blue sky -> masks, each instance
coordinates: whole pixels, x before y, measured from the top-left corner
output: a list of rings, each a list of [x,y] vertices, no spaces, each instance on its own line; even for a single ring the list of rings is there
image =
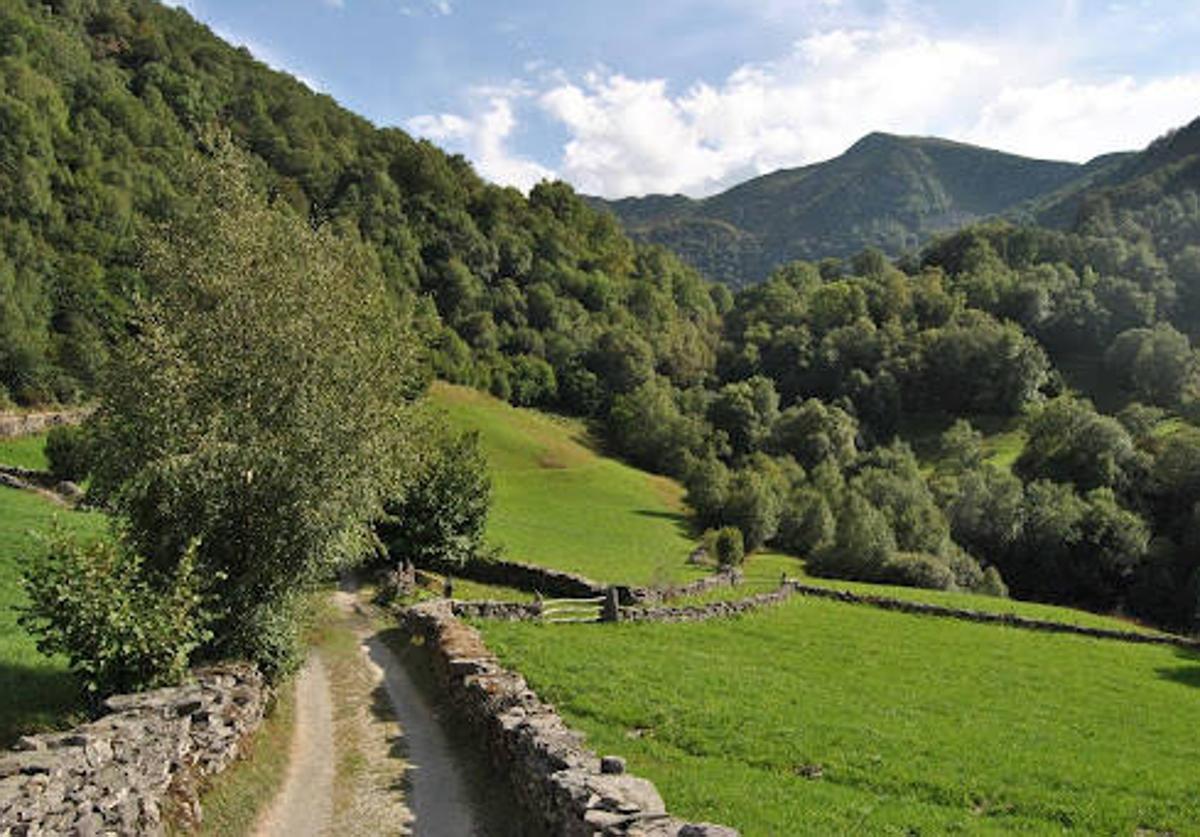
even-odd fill
[[[586,192],[614,197],[659,192],[707,195],[757,174],[830,158],[870,130],[939,135],[1033,156],[1081,161],[1109,151],[1141,147],[1162,132],[1200,115],[1200,0],[1014,0],[1002,3],[941,0],[512,0],[179,0],[180,4],[219,33],[381,125],[397,125],[469,157],[486,178],[524,188],[544,177],[561,177]]]

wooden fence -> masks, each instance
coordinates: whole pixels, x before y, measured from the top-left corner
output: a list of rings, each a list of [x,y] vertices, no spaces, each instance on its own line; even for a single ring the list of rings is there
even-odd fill
[[[605,597],[600,597],[569,599],[564,598],[556,599],[546,599],[541,602],[541,620],[546,623],[592,623],[602,621]]]

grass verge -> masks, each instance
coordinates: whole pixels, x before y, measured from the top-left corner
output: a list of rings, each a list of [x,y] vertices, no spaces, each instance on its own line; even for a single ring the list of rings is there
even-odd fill
[[[295,695],[294,685],[290,682],[281,687],[261,727],[248,743],[244,756],[224,772],[210,779],[202,795],[203,821],[196,834],[217,837],[253,834],[260,815],[281,788],[287,770],[294,727]]]

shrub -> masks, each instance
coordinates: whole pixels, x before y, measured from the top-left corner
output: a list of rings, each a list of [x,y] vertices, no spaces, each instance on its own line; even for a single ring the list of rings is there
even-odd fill
[[[64,425],[52,428],[46,438],[45,451],[51,473],[58,479],[80,482],[86,477],[90,469],[89,460],[89,445],[85,431],[78,427]]]
[[[983,576],[980,583],[973,591],[982,595],[987,595],[1002,598],[1008,597],[1008,589],[998,569],[993,566],[989,566],[983,572]]]
[[[745,555],[745,548],[743,536],[741,530],[733,526],[727,526],[716,530],[709,530],[705,535],[705,546],[710,555],[714,556],[719,566],[724,568],[738,566],[743,562]]]
[[[29,601],[19,619],[37,638],[38,649],[46,654],[63,653],[89,693],[98,698],[115,693],[135,691],[179,683],[186,672],[192,652],[211,635],[207,631],[208,614],[196,565],[197,551],[195,542],[188,547],[170,576],[151,574],[144,560],[125,545],[104,540],[82,545],[60,537],[30,565],[23,580]]]
[[[929,589],[946,590],[957,590],[955,575],[944,559],[937,556],[920,553],[896,553],[881,568],[880,580],[892,584]]]
[[[388,516],[378,530],[394,556],[420,563],[431,560],[438,560],[462,563],[474,557],[480,549],[491,499],[491,482],[477,432],[458,435],[443,430],[402,500],[388,503],[385,507]]]

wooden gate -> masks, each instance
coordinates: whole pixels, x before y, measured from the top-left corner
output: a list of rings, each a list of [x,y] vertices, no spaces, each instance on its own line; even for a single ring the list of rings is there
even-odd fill
[[[546,599],[541,602],[541,620],[545,623],[590,623],[602,621],[603,608],[605,597],[601,597],[574,599]]]

